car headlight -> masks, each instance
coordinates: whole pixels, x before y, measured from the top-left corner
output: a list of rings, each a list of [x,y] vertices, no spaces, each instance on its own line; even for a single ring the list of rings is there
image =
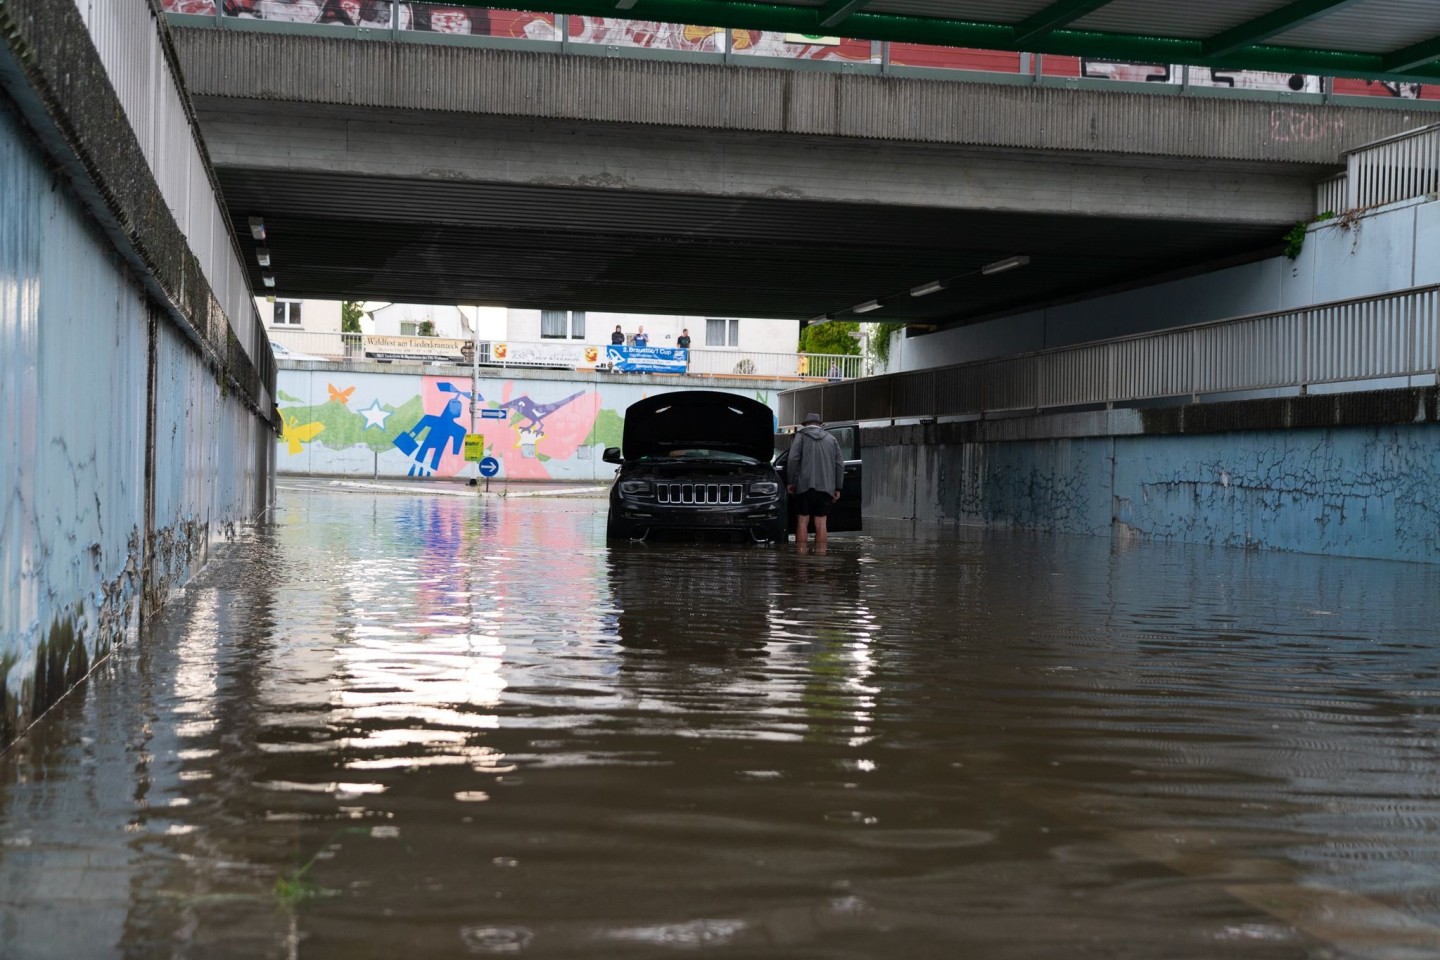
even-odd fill
[[[772,496],[779,492],[779,483],[772,481],[755,481],[750,484],[749,490],[752,495],[765,496]]]
[[[642,495],[650,493],[650,482],[642,480],[626,480],[619,483],[619,492],[623,495]]]

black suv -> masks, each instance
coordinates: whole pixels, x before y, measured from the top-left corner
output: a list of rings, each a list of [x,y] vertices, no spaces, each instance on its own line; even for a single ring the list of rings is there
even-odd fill
[[[643,399],[626,408],[622,448],[606,448],[602,459],[620,466],[610,494],[606,539],[643,539],[653,536],[724,536],[776,542],[788,540],[786,497],[781,478],[770,462],[774,441],[774,415],[767,405],[739,395],[713,391],[677,391]]]

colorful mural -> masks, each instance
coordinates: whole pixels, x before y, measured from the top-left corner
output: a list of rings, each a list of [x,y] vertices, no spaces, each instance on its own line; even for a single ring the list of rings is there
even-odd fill
[[[464,439],[474,433],[483,437],[484,454],[500,461],[502,480],[609,480],[614,468],[600,460],[604,447],[621,445],[624,409],[656,390],[653,386],[577,379],[482,379],[474,386],[469,377],[424,374],[281,370],[278,385],[279,410],[285,426],[276,465],[280,473],[400,477],[468,477],[476,474],[476,464],[464,460]],[[774,392],[747,388],[733,391],[773,406]]]

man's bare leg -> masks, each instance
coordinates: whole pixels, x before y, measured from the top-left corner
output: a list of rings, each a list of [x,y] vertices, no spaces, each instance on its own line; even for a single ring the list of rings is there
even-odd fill
[[[815,540],[815,549],[817,553],[821,553],[825,551],[828,540],[828,518],[825,516],[814,516]]]
[[[797,514],[796,521],[796,541],[797,549],[804,549],[807,545],[809,521],[810,516],[802,514]]]

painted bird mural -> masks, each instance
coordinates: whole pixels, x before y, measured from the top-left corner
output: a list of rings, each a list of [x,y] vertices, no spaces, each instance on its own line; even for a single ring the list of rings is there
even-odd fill
[[[533,431],[543,431],[544,418],[569,403],[584,395],[585,391],[579,391],[559,401],[548,403],[536,403],[528,394],[497,405],[501,408],[514,411],[530,422],[527,424],[519,424],[521,429]]]

